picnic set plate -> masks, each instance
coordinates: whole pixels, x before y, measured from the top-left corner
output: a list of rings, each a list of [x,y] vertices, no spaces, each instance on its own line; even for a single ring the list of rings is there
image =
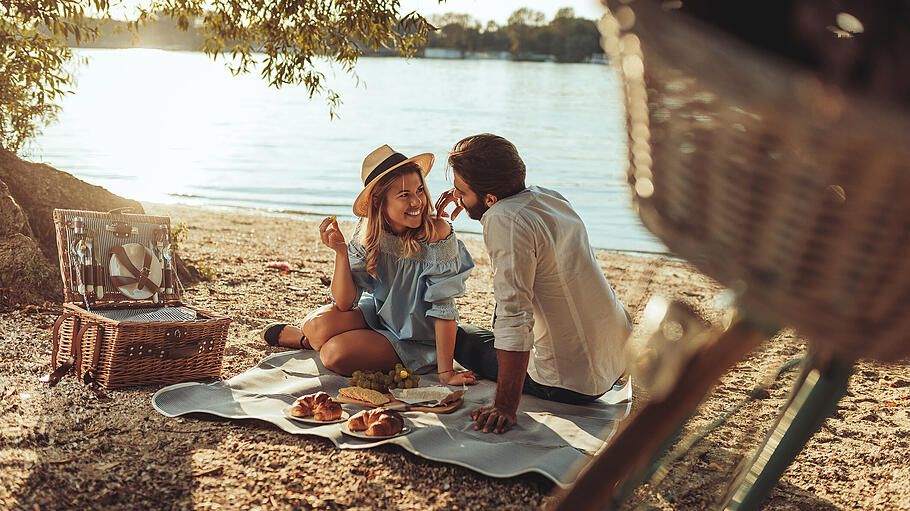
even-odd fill
[[[302,422],[309,424],[332,424],[346,421],[350,418],[350,414],[348,412],[343,410],[340,418],[334,420],[324,421],[317,420],[311,416],[303,417],[299,417],[295,416],[290,413],[290,406],[282,409],[284,416],[289,419]]]
[[[343,434],[361,439],[370,440],[379,440],[393,438],[409,434],[413,430],[406,418],[404,421],[404,425],[401,431],[392,435],[372,436],[368,435],[364,432],[350,430],[346,422],[341,424],[340,430]]]

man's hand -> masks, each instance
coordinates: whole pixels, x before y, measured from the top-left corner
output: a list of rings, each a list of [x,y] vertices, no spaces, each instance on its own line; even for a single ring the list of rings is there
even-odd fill
[[[494,407],[481,407],[476,409],[471,412],[471,417],[475,421],[474,430],[481,430],[485,433],[492,432],[496,434],[504,433],[517,423],[517,415],[514,413],[509,413]]]
[[[449,189],[449,190],[442,192],[435,204],[435,208],[437,212],[437,217],[449,217],[453,222],[460,212],[464,209],[459,200],[455,196],[456,189],[454,188]],[[455,203],[456,205],[451,214],[447,213],[444,209],[451,203]]]

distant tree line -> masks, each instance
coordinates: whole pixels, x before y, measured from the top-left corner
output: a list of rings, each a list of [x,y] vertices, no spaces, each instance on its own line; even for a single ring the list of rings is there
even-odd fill
[[[599,33],[594,21],[575,17],[574,9],[566,7],[559,10],[553,19],[547,22],[544,13],[525,8],[518,9],[511,14],[506,25],[502,26],[491,20],[484,25],[468,14],[448,13],[429,17],[429,22],[435,27],[423,41],[416,41],[415,49],[419,53],[427,48],[442,48],[456,50],[463,54],[475,52],[508,52],[513,60],[523,60],[550,56],[558,62],[581,62],[595,54],[603,53],[599,43]],[[113,48],[136,47],[192,50],[205,49],[206,38],[200,25],[202,18],[196,17],[180,20],[159,12],[152,21],[135,30],[128,30],[128,22],[106,19],[100,27],[99,37],[78,43],[72,38],[68,41],[69,45]],[[359,53],[370,56],[397,56],[400,52],[387,46],[360,43],[357,37],[353,39]]]
[[[537,55],[551,55],[559,62],[580,62],[595,54],[603,52],[599,44],[599,33],[594,21],[575,17],[574,9],[566,7],[559,10],[548,24],[543,13],[526,8],[519,9],[511,14],[505,27],[489,20],[485,25],[467,14],[450,13],[432,16],[428,19],[438,30],[430,33],[426,47],[455,49],[464,52],[509,52],[515,60]]]

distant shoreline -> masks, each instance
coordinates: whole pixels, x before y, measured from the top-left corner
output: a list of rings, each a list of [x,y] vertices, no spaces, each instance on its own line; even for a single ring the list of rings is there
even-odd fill
[[[323,218],[328,216],[324,213],[301,210],[274,210],[249,206],[209,204],[194,204],[176,201],[172,203],[165,203],[150,201],[140,201],[144,207],[149,206],[157,210],[166,209],[172,206],[176,208],[189,208],[207,211],[235,211],[242,214],[256,214],[294,219],[309,219],[317,217]],[[597,247],[592,247],[596,253],[616,253],[636,256],[659,257],[674,260],[680,260],[669,252],[632,249]],[[455,231],[458,235],[482,240],[482,230],[466,230],[462,228],[456,228]],[[353,222],[357,219],[352,215],[340,216],[340,220]]]
[[[384,51],[363,54],[360,58],[390,58],[409,59],[407,58],[438,60],[494,60],[516,62],[555,63],[556,64],[592,64],[603,65],[610,64],[605,54],[593,54],[583,60],[575,61],[559,61],[554,55],[537,53],[513,55],[508,52],[490,52],[486,51],[468,52],[463,52],[446,48],[428,48],[423,49],[411,57],[403,57],[394,52]],[[172,52],[181,52],[204,53],[196,47],[179,45],[134,45],[130,46],[116,45],[80,45],[68,47],[72,49],[110,50],[156,50]]]

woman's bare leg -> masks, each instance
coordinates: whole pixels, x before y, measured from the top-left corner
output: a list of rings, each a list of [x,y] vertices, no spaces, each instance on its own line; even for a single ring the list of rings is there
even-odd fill
[[[324,366],[332,371],[349,377],[356,370],[388,370],[394,367],[400,361],[391,344],[385,336],[368,328],[345,331],[332,337],[321,345],[320,356]]]
[[[354,309],[347,311],[341,311],[332,304],[328,304],[309,313],[304,319],[301,327],[293,325],[287,325],[281,330],[278,341],[280,346],[294,348],[309,347],[320,351],[322,345],[330,338],[341,333],[351,330],[368,328],[359,309]],[[301,338],[305,335],[302,347]]]

